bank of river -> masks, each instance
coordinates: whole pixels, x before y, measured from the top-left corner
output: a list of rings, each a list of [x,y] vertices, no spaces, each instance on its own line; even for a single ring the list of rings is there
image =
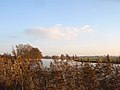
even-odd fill
[[[75,65],[80,65],[82,62],[78,62],[78,61],[69,60],[69,61],[65,60],[62,61],[62,60],[53,60],[53,59],[42,59],[42,64],[43,64],[43,66],[48,67],[50,66],[50,63],[54,63],[57,62],[57,63],[66,63],[73,66],[75,66]],[[95,66],[97,63],[92,63],[92,62],[83,62],[83,63],[88,63],[92,65]],[[114,66],[120,66],[120,64],[113,64]],[[100,64],[105,64],[105,63],[100,63]],[[111,63],[112,64],[112,63]]]

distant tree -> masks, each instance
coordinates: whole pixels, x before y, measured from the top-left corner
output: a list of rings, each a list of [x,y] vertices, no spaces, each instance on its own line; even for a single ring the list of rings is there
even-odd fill
[[[65,60],[66,58],[62,53],[60,57],[61,60]]]
[[[51,56],[47,56],[49,55],[42,57],[45,59],[51,59]]]
[[[20,45],[16,45],[15,49],[13,46],[12,54],[13,54],[15,58],[21,57],[23,59],[41,59],[42,57],[42,55],[38,48],[35,48],[28,44],[22,45],[24,44],[18,44]]]
[[[66,55],[66,59],[69,60],[72,58],[67,54]]]
[[[60,56],[55,55],[54,56],[53,54],[52,59],[57,59],[58,61],[59,57]]]

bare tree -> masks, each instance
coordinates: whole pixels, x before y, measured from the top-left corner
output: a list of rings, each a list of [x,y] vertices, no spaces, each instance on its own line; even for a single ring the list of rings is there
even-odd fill
[[[35,60],[33,59],[37,60],[39,59],[39,61],[42,57],[42,54],[39,50],[38,48],[35,48],[28,44],[22,45],[24,44],[18,44],[20,45],[16,45],[15,48],[13,46],[12,54],[13,54],[15,58],[21,57],[23,59],[28,59]]]

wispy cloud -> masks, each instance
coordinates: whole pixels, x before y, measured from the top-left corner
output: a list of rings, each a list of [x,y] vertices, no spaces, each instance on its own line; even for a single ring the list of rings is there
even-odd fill
[[[60,39],[64,39],[69,40],[77,38],[79,33],[85,33],[92,32],[94,30],[91,26],[87,25],[86,25],[82,27],[75,27],[63,26],[60,24],[55,25],[50,27],[43,27],[39,26],[41,27],[36,27],[30,28],[25,31],[28,35],[29,34],[42,37],[44,38],[53,39],[58,39],[56,40]]]
[[[21,38],[23,37],[17,36],[11,36],[8,38],[17,39]]]

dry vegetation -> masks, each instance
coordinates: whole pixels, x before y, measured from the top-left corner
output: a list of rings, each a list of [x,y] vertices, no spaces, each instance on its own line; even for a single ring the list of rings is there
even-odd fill
[[[23,62],[22,58],[18,58],[14,59],[6,56],[7,57],[2,57],[0,60],[0,90],[120,90],[120,66],[118,65],[114,65],[111,63],[97,63],[95,66],[91,64],[87,63],[82,63],[79,65],[70,65],[66,62],[57,62],[51,63],[50,67],[48,68],[44,67],[42,64],[35,60],[33,61],[32,62],[27,59],[26,58]]]
[[[13,56],[5,54],[5,55],[0,57],[0,90],[120,90],[120,65],[111,63],[108,55],[105,59],[106,63],[99,63],[99,62],[94,65],[89,62],[81,62],[81,64],[77,64],[71,65],[67,62],[62,61],[58,62],[56,61],[50,64],[50,67],[45,67],[40,60],[40,59],[42,56],[40,51],[36,48],[34,48],[29,45],[23,45],[21,44],[16,46],[16,49],[13,49]]]

